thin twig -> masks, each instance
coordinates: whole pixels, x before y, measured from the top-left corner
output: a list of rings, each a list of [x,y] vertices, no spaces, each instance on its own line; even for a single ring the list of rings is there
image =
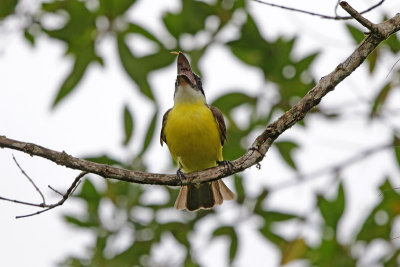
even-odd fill
[[[353,17],[351,16],[338,16],[337,13],[337,7],[340,1],[336,4],[335,11],[335,16],[326,15],[322,14],[299,9],[280,5],[260,0],[251,0],[255,2],[273,7],[275,7],[291,11],[319,17],[324,19],[341,20],[346,20],[353,19]],[[382,4],[386,0],[381,0],[381,1],[367,9],[359,13],[360,14],[364,14],[374,9]]]
[[[338,12],[338,10],[339,4],[341,0],[338,0],[336,4],[335,5],[334,11],[335,15],[335,17],[339,17]]]
[[[49,185],[48,186],[49,190],[50,189],[61,196],[63,196],[63,194]]]
[[[40,195],[42,199],[42,203],[44,206],[46,205],[45,200],[45,198],[43,194],[36,184],[34,182],[27,174],[22,168],[17,161],[14,155],[12,154],[13,159],[15,163],[22,173],[28,180],[33,186],[35,189]]]
[[[47,204],[40,203],[40,204],[33,203],[21,201],[7,198],[3,197],[0,196],[0,200],[2,200],[15,203],[19,204],[32,206],[39,207],[43,208],[47,206]]]
[[[24,218],[40,214],[50,210],[56,207],[63,205],[64,203],[69,197],[76,189],[80,183],[81,178],[88,173],[84,171],[77,176],[71,185],[68,189],[66,193],[61,196],[63,196],[61,200],[58,202],[54,204],[48,205],[46,205],[46,209],[38,211],[34,213],[28,214],[26,215],[16,216],[16,219]]]
[[[400,58],[396,60],[396,61],[392,66],[385,78],[386,80],[388,78],[390,74],[393,70],[397,64],[400,60]]]
[[[389,143],[370,148],[363,151],[341,162],[335,164],[331,166],[324,167],[320,169],[307,174],[301,174],[297,175],[295,179],[290,179],[277,185],[272,188],[274,191],[283,189],[292,186],[296,185],[300,183],[310,181],[321,176],[321,175],[331,173],[336,173],[343,169],[360,161],[383,150],[393,147],[393,143]]]
[[[361,24],[370,30],[371,32],[378,33],[379,31],[376,24],[373,23],[364,17],[347,3],[346,1],[342,1],[341,3],[340,1],[340,6],[347,12],[355,19]]]
[[[75,179],[65,194],[63,194],[49,186],[52,190],[56,192],[62,196],[62,199],[58,202],[54,204],[49,204],[41,203],[39,204],[12,199],[3,197],[0,196],[0,200],[2,200],[19,204],[24,205],[32,206],[37,207],[44,208],[46,209],[31,214],[19,216],[16,217],[17,219],[31,216],[36,215],[42,213],[59,206],[63,205],[70,195],[72,195],[76,189],[79,185],[83,176],[87,174],[87,172],[81,172]]]

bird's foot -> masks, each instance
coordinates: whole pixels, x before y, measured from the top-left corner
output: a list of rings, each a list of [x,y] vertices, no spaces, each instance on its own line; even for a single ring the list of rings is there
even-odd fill
[[[184,174],[180,168],[179,168],[176,173],[176,177],[179,181],[181,186],[183,185],[182,180],[186,178]]]
[[[219,165],[222,165],[230,171],[228,172],[232,172],[234,168],[234,167],[233,163],[227,160],[223,160],[221,161],[217,161],[218,166]]]

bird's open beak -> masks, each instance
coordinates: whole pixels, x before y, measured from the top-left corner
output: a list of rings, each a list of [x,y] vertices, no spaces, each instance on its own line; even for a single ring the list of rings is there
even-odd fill
[[[196,86],[196,81],[189,62],[182,52],[178,52],[177,66],[177,70],[178,80],[179,85],[183,85],[186,83],[190,82],[192,86]]]

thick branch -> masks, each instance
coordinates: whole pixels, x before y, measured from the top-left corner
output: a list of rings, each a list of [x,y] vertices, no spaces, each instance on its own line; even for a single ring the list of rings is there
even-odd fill
[[[7,148],[21,151],[33,155],[45,158],[66,167],[100,175],[105,178],[110,178],[130,182],[145,184],[171,185],[175,186],[183,184],[198,183],[219,179],[244,170],[258,163],[262,160],[274,141],[285,131],[304,118],[307,113],[320,102],[322,98],[355,70],[378,45],[392,34],[400,30],[400,14],[398,14],[391,19],[380,24],[374,24],[374,29],[361,43],[357,48],[344,62],[339,64],[331,73],[320,79],[317,85],[313,88],[295,105],[288,111],[275,121],[268,126],[261,135],[257,137],[252,146],[243,156],[233,161],[233,168],[229,169],[223,166],[219,166],[193,173],[185,174],[186,179],[182,181],[176,179],[175,175],[169,175],[127,170],[116,167],[96,163],[73,157],[64,152],[59,152],[42,147],[31,143],[27,143],[10,139],[0,135],[0,148]],[[350,6],[346,2],[345,6]]]

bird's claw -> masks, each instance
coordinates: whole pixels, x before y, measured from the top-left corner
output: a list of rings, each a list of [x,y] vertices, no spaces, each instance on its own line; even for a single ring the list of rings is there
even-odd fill
[[[176,177],[179,181],[181,186],[183,185],[182,180],[186,178],[184,174],[181,169],[178,169],[176,173]]]
[[[222,165],[230,171],[228,172],[232,172],[234,168],[234,167],[233,163],[227,160],[223,160],[221,161],[217,161],[218,166],[219,165]]]

